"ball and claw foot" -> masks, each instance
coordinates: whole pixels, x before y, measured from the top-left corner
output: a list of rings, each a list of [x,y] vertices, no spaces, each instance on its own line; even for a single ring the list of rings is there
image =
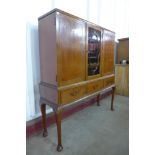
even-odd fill
[[[57,145],[57,151],[60,152],[63,150],[63,146],[61,145]]]
[[[43,133],[43,137],[47,137],[48,135],[48,134],[47,130],[44,130]]]

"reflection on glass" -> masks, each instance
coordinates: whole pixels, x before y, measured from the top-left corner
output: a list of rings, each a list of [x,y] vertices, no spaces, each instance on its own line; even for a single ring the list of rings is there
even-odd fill
[[[101,42],[101,33],[100,31],[89,27],[88,30],[88,76],[95,75],[99,74],[100,66],[100,58]]]

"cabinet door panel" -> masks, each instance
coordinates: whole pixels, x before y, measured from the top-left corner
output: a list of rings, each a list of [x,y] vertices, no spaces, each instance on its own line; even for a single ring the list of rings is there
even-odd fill
[[[58,15],[57,16],[57,44],[58,64],[58,82],[60,86],[70,84],[77,82],[79,82],[85,80],[85,23],[82,21],[68,16],[66,15],[60,14]]]
[[[101,28],[96,26],[92,24],[87,23],[87,37],[86,41],[87,39],[86,46],[87,52],[86,61],[86,65],[87,71],[86,69],[87,79],[91,79],[96,78],[100,76],[100,63],[101,47]]]
[[[103,33],[102,44],[102,75],[106,75],[111,74],[114,72],[114,44],[115,34],[113,32],[106,30],[105,29]]]

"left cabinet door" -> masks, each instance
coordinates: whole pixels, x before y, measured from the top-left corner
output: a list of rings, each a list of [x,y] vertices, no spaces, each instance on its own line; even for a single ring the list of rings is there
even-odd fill
[[[60,14],[62,13],[57,13],[56,21],[56,25],[57,43],[58,73],[58,85],[61,86],[71,84],[85,80],[85,23],[81,20],[68,15]]]

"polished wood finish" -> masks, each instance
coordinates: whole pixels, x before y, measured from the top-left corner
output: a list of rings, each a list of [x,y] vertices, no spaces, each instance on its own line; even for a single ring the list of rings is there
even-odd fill
[[[117,52],[116,51],[117,55],[117,62],[119,65],[120,61],[124,60],[128,60],[129,62],[129,38],[121,38],[123,39],[118,39]]]
[[[115,34],[112,32],[104,29],[103,33],[102,48],[102,59],[101,57],[102,61],[102,75],[106,75],[114,73],[114,48]]]
[[[81,85],[83,86],[78,86],[73,88],[65,89],[67,90],[62,90],[60,93],[60,103],[62,104],[66,104],[75,100],[85,95],[86,95],[86,85]]]
[[[101,80],[97,80],[99,81],[92,82],[87,85],[87,93],[89,94],[97,91],[103,88],[102,81]]]
[[[115,76],[116,90],[116,94],[122,95],[125,96],[129,96],[129,65],[125,65],[120,64],[116,65],[115,66]]]
[[[114,95],[114,89],[115,85],[114,78],[114,39],[115,33],[102,27],[70,14],[67,13],[58,9],[55,9],[50,12],[46,14],[39,18],[39,41],[40,57],[41,71],[40,94],[40,101],[43,121],[44,135],[45,136],[47,130],[46,127],[46,119],[45,104],[46,104],[52,107],[55,113],[57,128],[58,143],[57,147],[57,151],[62,151],[61,127],[61,123],[62,111],[65,107],[75,103],[87,98],[95,95],[97,98],[97,105],[99,106],[100,95],[101,93],[110,89],[113,89],[113,92],[111,104],[111,109],[113,109]],[[90,67],[94,67],[96,64],[96,68],[92,69]],[[88,49],[90,54],[88,56]],[[95,56],[95,60],[93,60]]]
[[[104,79],[104,87],[107,87],[114,84],[115,82],[115,77],[114,76],[109,78]]]
[[[58,64],[58,81],[60,86],[62,85],[66,85],[85,80],[85,24],[83,21],[79,20],[73,18],[60,13],[57,16],[57,36]],[[64,38],[65,36],[65,40]]]

